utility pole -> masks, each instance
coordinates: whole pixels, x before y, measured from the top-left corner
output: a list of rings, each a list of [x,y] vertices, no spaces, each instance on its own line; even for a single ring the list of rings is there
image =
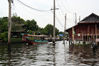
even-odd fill
[[[73,26],[72,29],[72,40],[74,44],[75,36],[75,31]],[[75,26],[77,23],[77,14],[75,12]]]
[[[65,34],[66,26],[66,18],[67,18],[65,13],[65,21],[64,28],[64,32]]]
[[[74,43],[74,25],[72,28],[72,43]],[[75,22],[74,20],[76,26],[76,21],[77,23],[76,18],[76,12],[75,15]]]
[[[77,23],[77,14],[75,12],[75,26]]]
[[[55,4],[55,0],[54,0],[53,5],[53,43],[55,43],[55,12],[56,8]]]
[[[81,19],[81,18],[79,15],[79,23]]]
[[[66,15],[65,13],[65,18],[64,29],[64,37],[63,44],[65,44],[65,36],[66,24]]]
[[[11,19],[11,4],[12,0],[8,0],[9,6],[9,10],[8,23],[8,44],[10,44],[11,40],[11,22],[12,24]]]

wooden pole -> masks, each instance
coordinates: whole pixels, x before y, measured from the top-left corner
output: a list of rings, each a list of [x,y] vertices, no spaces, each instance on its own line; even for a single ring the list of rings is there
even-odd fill
[[[84,41],[83,38],[83,32],[82,35],[82,41]]]
[[[90,26],[88,24],[88,42],[90,41],[89,38],[90,34],[89,30],[90,32]]]
[[[75,26],[77,23],[77,14],[75,12]]]
[[[96,37],[95,42],[97,38],[97,24],[95,24],[95,31]],[[97,42],[96,41],[96,43],[97,43]]]
[[[54,0],[53,5],[53,43],[55,43],[55,7],[56,9],[55,4],[55,0]]]
[[[11,40],[11,22],[12,24],[11,19],[11,0],[8,0],[9,4],[9,11],[8,24],[8,44],[10,44]]]
[[[81,18],[79,15],[79,23],[81,19]]]
[[[65,36],[66,24],[66,15],[65,13],[65,18],[64,29],[64,38],[63,42],[65,45]]]
[[[66,18],[67,18],[65,13],[65,21],[64,28],[64,33],[66,29]]]
[[[74,27],[72,27],[72,40],[74,44]]]

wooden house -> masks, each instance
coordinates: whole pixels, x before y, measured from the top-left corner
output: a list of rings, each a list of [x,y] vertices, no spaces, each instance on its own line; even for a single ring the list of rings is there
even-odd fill
[[[90,15],[86,17],[77,24],[74,26],[66,30],[68,33],[69,40],[74,41],[90,41],[88,42],[94,41],[99,42],[99,16],[93,13],[91,14]]]
[[[22,24],[12,23],[12,29],[11,33],[12,37],[17,37],[15,38],[22,37],[22,33],[26,32],[25,31],[24,26],[24,24]]]

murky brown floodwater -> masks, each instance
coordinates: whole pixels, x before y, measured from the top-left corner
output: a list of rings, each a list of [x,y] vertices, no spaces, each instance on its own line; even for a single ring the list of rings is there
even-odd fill
[[[8,51],[7,45],[1,44],[0,45],[0,66],[99,66],[99,51],[97,48],[96,56],[93,56],[92,48],[89,46],[73,46],[71,45],[69,46],[68,42],[65,42],[65,44],[63,44],[63,41],[57,41],[55,46],[54,47],[51,43],[45,44],[31,45],[27,46],[24,42],[24,44],[15,44],[11,45],[11,51]]]

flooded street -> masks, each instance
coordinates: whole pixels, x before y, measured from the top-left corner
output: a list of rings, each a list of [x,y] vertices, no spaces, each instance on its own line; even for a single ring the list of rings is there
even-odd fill
[[[63,42],[64,41],[57,41],[55,45],[54,45],[51,43],[45,44],[29,45],[29,46],[24,43],[25,44],[12,44],[11,47],[11,51],[8,51],[8,47],[4,44],[1,44],[0,47],[0,66],[99,66],[99,61],[98,57],[99,58],[98,54],[99,50],[97,53],[96,51],[96,55],[94,58],[91,47],[90,46],[86,47],[88,46],[80,47],[82,46],[77,47],[73,46],[69,46],[69,44],[67,40],[64,45]]]

